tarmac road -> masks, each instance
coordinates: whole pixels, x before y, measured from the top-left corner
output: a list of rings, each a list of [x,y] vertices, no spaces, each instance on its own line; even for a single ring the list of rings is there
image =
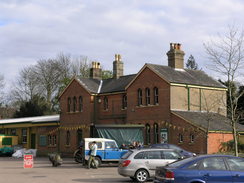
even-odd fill
[[[75,163],[72,159],[64,159],[63,164],[58,167],[52,167],[51,163],[49,162],[48,158],[34,158],[34,168],[29,168],[23,169],[23,158],[17,159],[10,157],[0,157],[0,182],[3,183],[95,183],[99,182],[116,183],[133,183],[129,178],[120,176],[117,172],[117,167],[114,165],[104,165],[97,169],[87,169],[80,164]]]

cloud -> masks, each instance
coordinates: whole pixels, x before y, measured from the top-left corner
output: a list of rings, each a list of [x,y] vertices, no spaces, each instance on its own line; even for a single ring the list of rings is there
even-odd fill
[[[124,62],[126,74],[136,73],[145,62],[149,62],[157,64],[167,64],[166,52],[168,51],[170,42],[179,42],[183,44],[183,48],[186,53],[186,60],[192,53],[201,67],[205,65],[204,51],[202,45],[205,40],[210,36],[224,31],[228,24],[234,21],[238,26],[242,26],[242,18],[244,14],[244,3],[240,0],[217,0],[213,1],[207,0],[188,0],[184,1],[174,0],[168,1],[156,0],[152,1],[144,0],[105,0],[101,1],[93,0],[44,0],[40,1],[30,0],[2,0],[0,3],[0,35],[1,39],[0,46],[0,74],[4,75],[6,81],[15,80],[19,70],[28,65],[34,64],[41,58],[47,58],[54,57],[60,52],[69,53],[72,55],[85,55],[92,59],[100,61],[103,66],[107,69],[112,69],[112,63],[115,53],[120,53]]]

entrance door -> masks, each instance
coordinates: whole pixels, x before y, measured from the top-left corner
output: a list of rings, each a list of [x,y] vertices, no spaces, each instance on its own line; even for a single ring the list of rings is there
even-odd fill
[[[168,129],[164,128],[160,130],[160,143],[168,143]]]
[[[36,134],[31,134],[31,149],[36,149]]]
[[[77,132],[77,147],[81,146],[82,144],[81,145],[82,141],[82,137],[83,138],[82,134],[82,130],[80,129],[78,129]]]

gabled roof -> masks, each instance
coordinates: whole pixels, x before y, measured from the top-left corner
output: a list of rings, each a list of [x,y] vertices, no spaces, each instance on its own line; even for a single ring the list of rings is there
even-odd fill
[[[232,128],[231,126],[230,119],[229,119],[226,117],[217,113],[200,112],[190,111],[179,111],[173,110],[172,113],[184,119],[201,128],[204,128],[206,131],[208,127],[208,121],[209,123],[209,131],[223,131],[232,132]],[[237,124],[237,130],[240,131],[244,131],[244,125]]]
[[[201,86],[212,87],[223,88],[227,88],[219,82],[215,80],[209,76],[204,72],[199,70],[183,69],[175,69],[171,67],[167,66],[158,65],[152,64],[148,64],[147,62],[146,66],[147,66],[165,80],[170,83],[185,84]]]
[[[84,88],[88,91],[92,93],[97,93],[99,88],[100,83],[101,81],[97,79],[89,78],[77,78],[77,79]]]

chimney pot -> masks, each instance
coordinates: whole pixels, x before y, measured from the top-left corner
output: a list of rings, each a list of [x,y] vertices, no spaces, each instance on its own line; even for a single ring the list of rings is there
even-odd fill
[[[168,66],[169,66],[176,69],[183,69],[184,67],[184,55],[185,55],[184,51],[181,50],[181,44],[179,43],[170,43],[170,49],[167,53],[168,57]]]

